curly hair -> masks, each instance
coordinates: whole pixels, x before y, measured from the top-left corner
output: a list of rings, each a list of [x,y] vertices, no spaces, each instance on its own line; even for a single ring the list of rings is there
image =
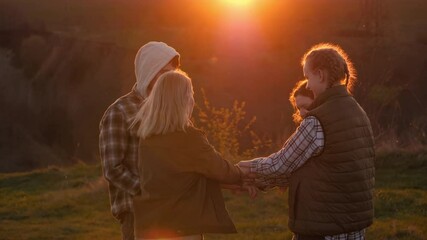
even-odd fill
[[[295,98],[299,95],[308,97],[312,99],[314,99],[314,95],[312,91],[307,89],[307,80],[305,79],[297,82],[292,90],[290,95],[289,100],[294,110],[294,112],[292,116],[293,117],[293,121],[297,124],[301,122],[302,121],[302,117],[299,112],[299,110],[296,105],[296,100]]]

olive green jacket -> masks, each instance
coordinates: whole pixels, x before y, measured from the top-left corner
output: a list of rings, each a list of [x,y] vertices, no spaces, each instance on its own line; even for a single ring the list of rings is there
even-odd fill
[[[136,237],[144,238],[171,237],[208,233],[233,233],[237,231],[231,220],[225,207],[223,198],[219,183],[240,184],[241,174],[238,167],[223,159],[209,143],[204,134],[200,130],[190,127],[184,132],[176,132],[163,135],[157,135],[140,141],[139,148],[139,168],[141,187],[141,196],[134,199],[135,227]]]

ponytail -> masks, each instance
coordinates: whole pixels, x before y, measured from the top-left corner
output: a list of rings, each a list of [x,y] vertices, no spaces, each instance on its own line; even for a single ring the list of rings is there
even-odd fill
[[[301,62],[303,66],[308,62],[311,69],[321,69],[327,71],[328,75],[328,88],[338,83],[346,85],[349,92],[352,92],[353,87],[356,80],[356,75],[355,70],[351,61],[347,55],[342,48],[336,45],[331,44],[327,43],[322,43],[312,47],[308,52],[306,52]]]

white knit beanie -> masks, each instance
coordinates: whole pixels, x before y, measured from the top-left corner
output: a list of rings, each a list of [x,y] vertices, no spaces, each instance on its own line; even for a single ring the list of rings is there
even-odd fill
[[[136,55],[134,63],[135,65],[135,70],[136,80],[137,84],[136,89],[142,96],[142,97],[146,98],[148,94],[147,89],[150,83],[158,72],[165,66],[175,57],[180,57],[179,53],[173,48],[162,42],[155,42],[153,41],[146,44],[140,48]]]

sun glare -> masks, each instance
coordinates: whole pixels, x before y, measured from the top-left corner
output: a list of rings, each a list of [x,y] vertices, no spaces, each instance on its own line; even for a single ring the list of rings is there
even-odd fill
[[[232,7],[239,8],[246,8],[252,6],[254,2],[254,0],[222,0],[224,3]]]

